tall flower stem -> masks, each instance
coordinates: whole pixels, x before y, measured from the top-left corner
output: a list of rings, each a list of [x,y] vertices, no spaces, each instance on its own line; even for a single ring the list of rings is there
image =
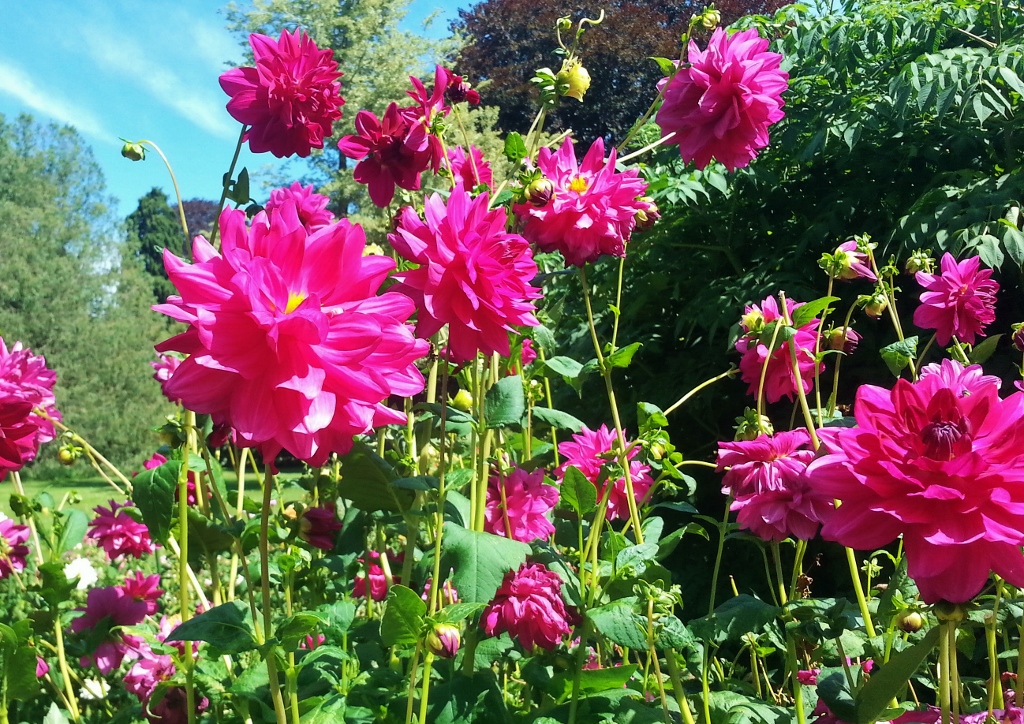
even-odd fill
[[[820,383],[820,366],[818,362],[819,356],[821,352],[821,342],[822,334],[829,309],[827,307],[825,311],[821,316],[819,320],[815,341],[814,352],[814,387],[816,403],[816,415],[820,425],[822,422],[822,405]],[[834,278],[829,274],[826,297],[831,297],[833,292]],[[844,330],[844,344],[846,340],[846,334]]]
[[[261,590],[265,638],[269,641],[273,635],[271,600],[269,581],[269,526],[271,502],[273,486],[268,464],[263,477],[263,498],[259,542],[261,573]],[[279,680],[274,650],[268,650],[265,656],[268,674],[270,692],[274,707],[277,724],[287,724],[287,717]]]
[[[674,695],[678,704],[683,718],[684,724],[695,724],[685,691],[682,685],[679,667],[676,658],[676,652],[673,648],[666,651],[666,660],[668,664],[670,678],[673,688]]]
[[[950,625],[948,621],[940,621],[938,676],[939,690],[938,694],[941,712],[941,724],[950,724],[950,692],[949,663],[950,657],[948,631]]]
[[[614,424],[616,429],[616,456],[624,475],[626,496],[631,521],[638,545],[644,543],[637,503],[635,496],[624,434],[611,378],[613,368],[605,360],[597,334],[585,269],[582,265],[579,270],[589,329],[596,356],[604,381]]]
[[[246,457],[246,450],[239,450],[236,456],[237,464],[236,473],[237,481],[236,504],[236,520],[241,519],[244,513]],[[227,601],[235,601],[235,590],[240,558],[238,551],[233,549],[231,557],[228,585]]]
[[[419,712],[419,724],[426,724],[427,719],[430,681],[434,654],[428,650],[424,658],[423,669],[423,676]],[[433,585],[432,590],[439,588],[439,586]]]
[[[81,715],[75,695],[71,680],[71,673],[67,661],[64,644],[63,633],[59,616],[54,625],[55,640],[58,656],[58,663],[65,688],[66,696],[72,720],[77,723],[81,720]]]
[[[187,622],[192,616],[189,593],[189,575],[190,571],[188,561],[189,544],[188,529],[188,485],[189,459],[195,440],[195,428],[196,420],[194,411],[187,411],[185,427],[186,442],[182,450],[183,455],[178,481],[178,528],[179,538],[178,542],[179,574],[178,578],[180,613],[182,623]],[[186,680],[185,686],[187,714],[189,724],[195,724],[195,693],[191,673],[194,666],[194,658],[190,655],[192,651],[192,641],[186,641],[182,643],[186,653],[184,657]]]
[[[184,235],[185,243],[183,248],[187,256],[189,245],[191,241],[184,210],[182,198],[176,177],[169,161],[157,144],[148,140],[142,140],[137,143],[141,145],[145,144],[152,148],[161,158],[170,176],[172,183],[176,198],[179,215],[179,221]]]
[[[780,603],[785,606],[788,602],[781,558],[781,552],[779,543],[774,540],[771,544]]]
[[[576,724],[581,687],[581,674],[586,658],[586,648],[587,642],[590,632],[591,625],[589,619],[584,622],[579,635],[579,644],[577,648],[573,666],[573,686],[568,717],[568,724]]]
[[[806,716],[804,709],[802,686],[797,676],[798,667],[795,644],[791,636],[787,635],[787,664],[790,671],[795,708],[796,712],[797,724],[804,724],[806,720]]]
[[[731,495],[726,498],[725,509],[722,522],[718,526],[719,535],[715,561],[713,569],[708,612],[708,617],[713,614],[715,607],[718,581],[724,549],[724,545],[729,519],[732,500],[733,500]]]
[[[242,146],[247,127],[243,124],[227,173],[223,176],[222,190],[218,205],[218,211],[214,221],[210,236],[210,243],[214,248],[218,248],[217,239],[219,228],[219,223],[220,213],[223,208]]]
[[[37,563],[42,564],[44,560],[41,544],[34,518],[31,514],[27,516],[22,516],[22,520],[30,529],[36,553]],[[23,498],[26,497],[19,472],[15,469],[11,475],[14,488],[17,495]]]
[[[731,367],[727,371],[705,381],[696,386],[680,398],[663,412],[666,416],[680,407],[699,392],[719,381],[734,376],[739,373],[739,369],[735,367]]]

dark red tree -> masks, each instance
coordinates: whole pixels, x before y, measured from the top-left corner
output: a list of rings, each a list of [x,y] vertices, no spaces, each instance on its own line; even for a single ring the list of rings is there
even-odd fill
[[[706,3],[683,0],[610,0],[589,3],[578,0],[485,0],[459,12],[459,18],[451,26],[472,40],[456,57],[456,71],[476,84],[488,79],[491,83],[480,90],[484,103],[500,107],[499,124],[503,131],[526,131],[536,111],[538,94],[529,81],[538,67],[548,67],[557,72],[562,60],[551,52],[557,46],[553,29],[558,18],[569,15],[574,24],[584,17],[596,18],[603,7],[607,16],[602,24],[586,31],[581,42],[581,57],[593,80],[583,104],[563,98],[556,111],[548,116],[547,131],[571,129],[587,144],[600,135],[612,143],[621,140],[654,99],[661,72],[650,56],[679,58],[681,37],[694,13],[702,11]],[[725,25],[751,13],[772,13],[789,0],[726,0],[715,3]],[[697,31],[699,41],[707,37],[706,31]],[[573,30],[562,35],[570,43]]]
[[[195,235],[205,232],[210,232],[218,213],[218,206],[216,202],[203,199],[189,199],[183,201],[183,207],[190,234]]]

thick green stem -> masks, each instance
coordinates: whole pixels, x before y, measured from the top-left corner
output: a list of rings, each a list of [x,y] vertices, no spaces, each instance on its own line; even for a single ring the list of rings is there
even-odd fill
[[[273,493],[272,477],[267,469],[262,480],[264,491],[261,520],[259,543],[261,571],[261,587],[264,629],[266,640],[271,640],[273,633],[271,599],[269,580],[269,527],[272,491]],[[274,649],[266,652],[265,658],[268,674],[270,692],[274,707],[277,724],[287,724],[287,717],[279,680]]]
[[[71,680],[71,673],[67,661],[64,644],[63,633],[59,618],[54,625],[55,639],[58,657],[58,664],[64,684],[70,714],[74,722],[80,722],[81,715],[75,695]]]
[[[682,685],[679,668],[676,659],[676,652],[673,648],[666,651],[666,660],[668,664],[669,672],[674,694],[680,709],[685,724],[695,724],[685,691]]]
[[[434,658],[434,654],[428,650],[424,658],[423,669],[423,677],[419,710],[419,724],[426,724],[429,698],[430,683],[432,667],[432,663]]]
[[[713,614],[715,607],[718,581],[724,548],[724,544],[729,520],[732,496],[728,496],[725,505],[725,510],[722,522],[718,527],[719,537],[711,585],[708,615]]]
[[[581,688],[581,673],[586,660],[586,650],[587,642],[590,632],[590,623],[588,618],[580,630],[579,643],[574,661],[573,686],[568,718],[568,724],[576,724]]]
[[[189,594],[189,575],[190,571],[188,561],[189,546],[188,527],[188,486],[189,458],[195,439],[195,412],[188,411],[185,424],[186,443],[183,449],[183,457],[178,482],[178,519],[179,595],[180,615],[183,623],[189,620],[192,616]],[[186,683],[185,687],[188,724],[195,724],[195,695],[192,683],[192,671],[194,667],[194,658],[188,654],[184,657],[185,663]],[[184,651],[191,653],[192,641],[183,642]]]
[[[939,700],[941,712],[941,724],[950,724],[950,680],[949,663],[950,657],[948,631],[950,624],[946,621],[940,622],[938,676],[939,690]]]

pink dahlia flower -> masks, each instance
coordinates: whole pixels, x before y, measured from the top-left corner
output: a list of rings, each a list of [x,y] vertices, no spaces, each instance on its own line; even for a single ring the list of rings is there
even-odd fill
[[[914,324],[922,328],[936,330],[936,341],[942,346],[949,345],[953,337],[960,342],[973,345],[977,337],[985,337],[984,327],[995,320],[996,294],[999,288],[998,283],[991,279],[992,271],[988,269],[979,269],[980,257],[975,256],[958,263],[951,254],[945,253],[940,261],[941,275],[917,272],[916,279],[925,290],[920,297],[921,303],[913,317]]]
[[[1024,724],[1024,709],[1008,706],[1005,710],[993,710],[994,721],[1000,724]],[[989,720],[988,711],[984,710],[973,714],[961,715],[960,720],[960,724],[984,724]]]
[[[504,475],[490,475],[487,492],[485,515],[485,530],[499,536],[507,537],[506,518],[512,539],[527,543],[537,539],[547,539],[556,529],[547,517],[557,504],[559,499],[558,489],[545,483],[543,468],[530,472],[517,466]],[[501,499],[504,491],[504,505]]]
[[[141,571],[137,571],[132,575],[127,576],[123,585],[119,587],[126,596],[137,602],[145,603],[146,608],[146,615],[153,615],[157,612],[159,598],[165,592],[159,588],[160,582],[160,575],[145,576]]]
[[[554,649],[566,635],[570,633],[569,616],[562,598],[562,580],[557,574],[538,564],[523,563],[517,571],[508,571],[493,599],[482,612],[481,619],[484,631],[489,636],[495,636],[507,630],[514,641],[518,640],[526,651],[530,651],[535,644],[549,650]]]
[[[395,263],[384,256],[363,256],[365,238],[362,229],[344,220],[309,233],[300,222],[295,204],[288,200],[277,212],[259,212],[248,229],[244,211],[227,209],[221,215],[222,248],[220,254],[201,236],[194,240],[192,265],[164,250],[166,272],[181,294],[153,308],[189,326],[187,331],[158,345],[161,352],[172,349],[188,354],[167,386],[190,410],[211,415],[215,424],[230,424],[242,446],[260,446],[265,460],[272,461],[283,448],[310,465],[321,466],[332,452],[345,453],[351,448],[353,437],[385,424],[405,423],[406,417],[381,403],[391,395],[411,396],[421,391],[425,382],[413,362],[426,354],[428,343],[416,339],[405,322],[415,306],[404,294],[377,294]]]
[[[42,678],[49,672],[50,668],[47,662],[41,657],[37,656],[37,660],[35,673],[37,678]]]
[[[47,367],[43,356],[34,355],[19,342],[8,348],[4,340],[0,336],[0,400],[6,401],[8,405],[16,401],[30,405],[28,419],[37,428],[34,439],[34,446],[37,451],[39,446],[55,439],[57,434],[53,421],[60,421],[62,417],[56,406],[54,387],[56,380],[56,373]],[[38,414],[37,410],[42,411],[45,415]]]
[[[766,541],[780,541],[790,536],[805,540],[813,538],[832,508],[832,501],[817,493],[807,482],[805,474],[808,465],[815,456],[807,430],[798,429],[773,435],[762,435],[751,441],[720,442],[718,454],[718,470],[729,468],[723,479],[723,493],[734,497],[730,509],[738,512],[737,522]]]
[[[428,94],[421,80],[411,75],[409,79],[415,90],[406,92],[417,104],[405,110],[426,129],[430,166],[436,175],[444,159],[444,146],[440,137],[433,132],[436,121],[447,116],[451,109],[445,105],[445,94],[449,77],[447,69],[436,65],[433,90]]]
[[[95,540],[99,546],[103,548],[109,559],[113,561],[125,556],[140,558],[144,555],[151,553],[154,549],[147,527],[133,519],[129,514],[118,509],[131,506],[111,500],[109,509],[102,506],[93,508],[97,515],[89,524],[88,537]]]
[[[638,214],[656,210],[654,204],[642,198],[648,186],[635,168],[620,173],[615,170],[616,150],[612,149],[609,158],[605,159],[603,139],[599,138],[594,141],[581,163],[577,163],[573,140],[567,138],[556,153],[545,147],[540,150],[537,165],[554,187],[551,198],[541,207],[529,203],[517,205],[513,211],[524,221],[523,235],[545,252],[558,251],[565,257],[566,265],[580,266],[606,255],[621,257],[625,255],[625,247],[637,223]]]
[[[383,568],[376,562],[380,560],[380,554],[376,551],[370,551],[369,556],[371,560],[366,569],[366,574],[355,577],[352,597],[358,598],[367,597],[367,590],[373,601],[382,601],[387,597],[388,587]],[[390,560],[392,568],[404,561],[404,555],[399,555]],[[401,575],[392,575],[393,583],[401,583]],[[363,558],[356,559],[365,565],[367,561]],[[369,586],[366,585],[369,578]]]
[[[300,537],[309,544],[319,549],[328,551],[333,550],[337,533],[342,529],[342,524],[337,518],[333,506],[315,507],[308,508],[304,511],[300,520]]]
[[[983,588],[992,570],[1015,586],[1024,586],[1024,523],[1024,392],[1000,400],[996,382],[986,382],[976,365],[959,372],[952,365],[928,373],[917,384],[898,379],[892,390],[863,385],[858,393],[854,412],[858,426],[822,439],[828,453],[808,466],[809,483],[818,491],[843,503],[830,515],[822,530],[823,537],[860,550],[877,550],[902,534],[908,562],[908,571],[918,585],[923,600],[929,603],[945,600],[957,603],[969,601]]]
[[[279,40],[253,33],[249,38],[256,66],[231,69],[220,76],[220,86],[231,98],[227,105],[228,112],[235,120],[249,127],[244,137],[253,153],[269,152],[280,158],[292,156],[309,157],[312,148],[324,148],[324,140],[333,134],[333,122],[341,118],[341,107],[344,103],[340,93],[340,73],[330,48],[322,50],[305,33],[296,28],[293,32],[283,31]]]
[[[154,370],[153,378],[158,382],[165,397],[172,403],[178,404],[180,400],[174,399],[168,396],[165,389],[167,383],[181,362],[180,358],[174,355],[164,354],[160,354],[156,360],[149,363]]]
[[[443,581],[441,594],[442,598],[441,605],[451,605],[460,601],[458,592],[452,583],[450,577]],[[429,604],[432,585],[432,578],[428,578],[424,584],[421,599]],[[454,571],[450,571],[450,575]]]
[[[28,526],[15,524],[11,519],[5,519],[0,522],[0,578],[8,577],[14,572],[24,570],[29,553],[29,549],[25,544],[28,540],[30,531]]]
[[[842,263],[843,270],[837,278],[848,281],[858,278],[863,278],[873,282],[877,281],[877,277],[870,267],[870,261],[867,253],[858,250],[859,246],[857,239],[851,239],[838,245],[834,257]]]
[[[663,89],[664,102],[655,118],[664,136],[674,133],[671,143],[678,144],[683,161],[693,161],[699,169],[705,168],[714,157],[731,171],[746,166],[769,141],[768,127],[784,117],[782,94],[788,87],[788,73],[780,70],[782,55],[768,51],[769,41],[758,36],[758,31],[753,28],[730,35],[722,28],[715,30],[705,51],[701,51],[694,40],[690,40],[687,57],[690,65],[679,68],[673,77],[659,82],[659,89]]]
[[[479,351],[487,355],[496,352],[506,357],[511,353],[508,333],[517,327],[538,325],[531,302],[542,295],[531,283],[538,270],[529,245],[523,237],[505,232],[506,214],[503,208],[489,209],[489,195],[484,193],[472,199],[462,186],[455,186],[446,202],[436,193],[425,201],[424,222],[410,206],[403,209],[395,232],[388,237],[393,249],[420,267],[393,276],[399,283],[393,289],[409,296],[418,308],[417,336],[426,339],[448,324],[448,349],[451,361],[458,363],[473,359]]]
[[[466,102],[470,105],[478,105],[481,100],[479,92],[470,88],[470,84],[461,76],[456,74],[448,69],[444,69],[447,79],[445,95],[451,102],[455,103]]]
[[[580,470],[586,478],[596,485],[601,473],[602,467],[616,459],[613,452],[617,435],[604,424],[595,431],[584,426],[580,433],[573,434],[572,439],[559,444],[558,449],[565,461],[556,471],[557,481],[561,481],[568,466],[573,466]],[[650,474],[650,467],[634,459],[639,453],[639,448],[635,447],[629,452],[630,464],[630,474],[634,495],[639,505],[645,498],[654,481]],[[629,518],[629,506],[626,491],[626,483],[624,475],[611,483],[613,487],[608,496],[606,516],[608,520]],[[598,501],[606,493],[603,487],[598,493]]]
[[[140,703],[147,704],[160,683],[169,679],[176,673],[176,668],[170,655],[155,654],[145,643],[142,648],[145,655],[140,657],[132,666],[124,678],[124,685],[126,690],[137,697]]]
[[[465,189],[472,190],[482,184],[493,188],[493,172],[490,164],[485,160],[481,151],[476,146],[471,146],[469,155],[462,147],[456,146],[448,149],[448,157],[451,172],[457,185],[461,183]]]
[[[796,345],[800,382],[805,393],[812,389],[815,369],[814,354],[818,320],[814,319],[799,328],[792,341],[782,342],[777,339],[774,351],[769,358],[768,345],[771,339],[762,341],[761,332],[765,326],[781,318],[777,300],[771,296],[764,299],[760,306],[755,304],[746,307],[741,323],[745,334],[738,339],[734,347],[743,355],[739,365],[742,380],[747,383],[749,395],[758,395],[763,366],[767,363],[768,368],[765,376],[764,393],[769,404],[785,397],[793,401],[797,389],[792,367],[790,344]],[[790,315],[802,305],[787,298],[786,303]],[[819,364],[819,371],[824,369],[824,364]]]
[[[39,427],[38,420],[32,413],[32,404],[4,396],[0,401],[0,481],[9,472],[18,471],[35,458],[38,448]]]
[[[82,657],[80,663],[84,668],[94,662],[102,674],[106,675],[119,666],[125,657],[135,658],[144,640],[137,637],[123,635],[114,630],[118,627],[136,625],[146,617],[147,602],[133,600],[120,586],[90,589],[85,607],[75,609],[83,614],[71,621],[71,630],[76,633],[89,632],[89,642],[101,641],[93,652]]]
[[[952,390],[957,397],[978,394],[992,386],[998,391],[1002,384],[1002,380],[998,377],[990,375],[985,375],[980,365],[972,365],[966,368],[957,360],[945,359],[939,363],[935,363],[924,366],[920,371],[920,380],[917,384],[922,389],[931,394],[937,393],[939,389],[946,388]]]
[[[937,724],[941,718],[941,711],[938,707],[928,706],[922,711],[909,711],[890,721],[884,722],[878,722],[878,724]],[[811,724],[847,724],[830,711],[823,699],[819,699],[818,703],[811,715],[818,717],[813,719]],[[966,724],[966,716],[962,716],[959,724]]]
[[[335,222],[335,215],[327,209],[330,199],[326,196],[316,193],[312,184],[304,187],[298,182],[294,182],[290,187],[280,188],[271,191],[265,208],[269,213],[279,210],[288,199],[295,203],[300,223],[311,233],[320,228]]]

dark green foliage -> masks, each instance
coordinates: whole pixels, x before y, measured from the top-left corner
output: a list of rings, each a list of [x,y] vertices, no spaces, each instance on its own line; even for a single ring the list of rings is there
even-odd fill
[[[178,256],[191,257],[176,209],[170,206],[166,195],[160,188],[154,188],[140,199],[137,208],[127,218],[125,223],[130,245],[134,246],[134,255],[152,281],[154,297],[162,304],[170,294],[175,293],[175,288],[166,275],[162,256],[164,248],[168,248]]]

